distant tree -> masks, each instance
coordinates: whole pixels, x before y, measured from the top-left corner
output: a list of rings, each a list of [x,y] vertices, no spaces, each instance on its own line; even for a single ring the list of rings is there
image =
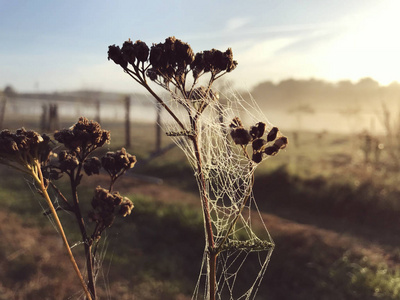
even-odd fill
[[[3,93],[4,95],[8,97],[12,97],[16,96],[17,92],[15,90],[11,85],[8,85],[4,88]]]

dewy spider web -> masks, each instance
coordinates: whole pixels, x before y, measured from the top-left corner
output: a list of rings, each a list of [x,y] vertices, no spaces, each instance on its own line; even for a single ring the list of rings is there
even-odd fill
[[[252,154],[244,151],[245,147],[235,144],[229,134],[231,130],[230,125],[234,117],[238,117],[243,123],[245,128],[249,128],[259,122],[266,122],[266,132],[269,132],[272,127],[252,98],[247,102],[238,94],[230,92],[229,96],[221,95],[220,101],[211,96],[190,102],[175,95],[172,96],[172,100],[166,101],[169,106],[187,128],[190,128],[188,113],[195,115],[198,108],[205,100],[208,106],[199,116],[198,125],[198,140],[206,187],[204,191],[200,174],[197,169],[197,164],[192,141],[188,138],[189,133],[182,131],[178,124],[166,116],[162,120],[161,126],[186,155],[193,168],[201,193],[205,191],[212,221],[213,235],[215,244],[221,251],[218,256],[217,267],[217,284],[216,299],[254,299],[259,286],[268,264],[274,245],[257,207],[252,191],[254,180],[254,172],[257,165],[251,158]],[[205,249],[200,273],[192,299],[208,299],[209,289],[208,261],[207,249]]]

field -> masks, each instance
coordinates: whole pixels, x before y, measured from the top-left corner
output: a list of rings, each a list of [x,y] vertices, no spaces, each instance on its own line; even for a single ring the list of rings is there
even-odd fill
[[[254,192],[264,220],[276,244],[267,272],[261,284],[257,299],[334,300],[339,299],[400,299],[400,231],[399,174],[385,149],[366,158],[365,141],[363,137],[342,134],[306,132],[298,133],[286,132],[291,142],[287,150],[265,161],[257,170]],[[97,278],[101,299],[189,299],[197,280],[204,244],[202,219],[196,184],[191,169],[178,149],[174,147],[163,155],[148,160],[155,148],[155,125],[133,124],[132,129],[132,145],[127,151],[138,156],[138,164],[117,185],[116,189],[133,200],[135,207],[128,219],[117,223],[108,231],[101,250],[102,272]],[[75,299],[81,296],[78,282],[73,275],[56,231],[43,213],[40,196],[32,192],[30,180],[1,166],[0,203],[0,299]],[[111,149],[118,149],[124,144],[122,124],[105,123],[101,126],[112,131]],[[88,208],[94,187],[106,179],[104,174],[86,180],[80,190]],[[68,213],[61,212],[62,221],[71,235],[76,228]],[[83,253],[79,243],[72,249],[77,253]],[[162,146],[170,144],[167,137],[163,137]],[[78,237],[71,236],[71,245],[78,241]]]

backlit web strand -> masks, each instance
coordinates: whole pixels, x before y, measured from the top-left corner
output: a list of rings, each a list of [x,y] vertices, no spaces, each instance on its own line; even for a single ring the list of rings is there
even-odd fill
[[[162,126],[172,139],[186,155],[193,169],[201,191],[205,192],[209,207],[213,230],[213,236],[216,247],[221,246],[222,250],[218,256],[217,281],[217,299],[253,299],[267,267],[274,245],[272,240],[258,210],[252,191],[254,172],[257,164],[251,160],[252,153],[245,153],[243,147],[235,144],[230,136],[230,124],[235,117],[239,117],[242,122],[249,128],[259,122],[265,122],[267,133],[272,127],[253,100],[247,102],[236,93],[232,93],[228,96],[223,95],[223,100],[219,101],[208,98],[201,100],[208,104],[206,109],[200,115],[198,121],[198,141],[202,163],[202,170],[206,187],[205,191],[202,191],[202,179],[197,169],[197,163],[194,153],[193,143],[189,136],[190,132],[182,132],[181,128],[168,117],[163,119]],[[175,95],[172,100],[168,101],[168,105],[187,128],[191,128],[189,113],[193,116],[201,103],[192,103]],[[207,249],[205,249],[202,266],[193,299],[207,299],[208,292]],[[251,265],[251,269],[254,274],[249,274],[247,263]],[[257,223],[257,234],[254,230],[253,223]],[[262,228],[263,233],[261,239],[258,234]],[[244,283],[248,285],[243,289]],[[245,273],[245,277],[240,273]]]

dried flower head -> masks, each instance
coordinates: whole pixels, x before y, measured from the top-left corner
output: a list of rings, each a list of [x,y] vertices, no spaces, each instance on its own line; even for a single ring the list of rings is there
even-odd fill
[[[70,152],[71,151],[67,151],[63,150],[65,151],[61,151],[58,156],[59,162],[59,167],[62,173],[63,172],[72,172],[75,168],[79,166],[79,161],[75,154]]]
[[[23,166],[27,167],[36,163],[46,164],[50,156],[51,150],[49,143],[51,139],[46,135],[41,135],[34,131],[28,131],[23,128],[16,130],[15,134],[7,130],[2,130],[0,133],[0,162],[7,164],[10,164],[10,162],[17,163]]]
[[[264,149],[265,154],[272,156],[277,154],[279,151],[280,150],[286,148],[286,147],[288,144],[288,138],[283,136],[282,136],[275,140],[275,141],[273,145],[268,147]]]
[[[127,197],[123,197],[117,192],[110,193],[109,191],[98,186],[95,190],[95,194],[93,198],[91,203],[93,210],[89,212],[89,219],[93,222],[97,223],[96,231],[94,232],[93,237],[96,239],[100,238],[101,232],[112,225],[115,218],[116,214],[123,215],[121,216],[125,217],[130,214],[134,206],[131,200],[130,201]]]
[[[253,126],[251,127],[250,132],[251,136],[255,139],[257,138],[261,138],[264,134],[266,126],[266,124],[262,122],[260,122]]]
[[[109,173],[112,178],[118,177],[127,171],[128,169],[133,168],[136,162],[136,157],[126,152],[125,147],[120,150],[115,152],[108,152],[101,160],[102,165],[105,170]]]
[[[273,127],[269,132],[267,136],[267,141],[270,142],[275,140],[277,136],[278,131],[279,131],[277,127]]]
[[[253,140],[252,145],[253,151],[257,151],[261,150],[262,147],[266,144],[267,144],[267,141],[263,139],[259,138]]]
[[[120,47],[115,45],[111,45],[110,47],[109,45],[108,56],[108,60],[112,60],[117,64],[121,66],[122,68],[126,69],[127,67],[128,62],[125,59],[121,51]]]
[[[74,152],[79,153],[83,153],[87,154],[99,147],[103,146],[105,143],[109,143],[110,139],[110,131],[102,130],[100,124],[94,121],[90,121],[82,116],[77,123],[73,125],[70,129],[64,129],[55,133],[54,137],[58,142],[63,143],[66,148]]]
[[[93,174],[99,174],[99,172],[101,168],[101,162],[99,158],[95,157],[91,157],[91,158],[85,160],[84,164],[83,165],[84,170],[87,175],[90,176]]]
[[[213,49],[203,52],[203,60],[202,64],[204,65],[204,72],[211,72],[215,75],[221,72],[225,71],[229,72],[236,68],[238,62],[233,60],[233,55],[232,51],[229,47],[224,53],[219,50]]]
[[[252,156],[252,161],[256,163],[260,163],[261,162],[263,157],[261,152],[254,152]]]
[[[129,41],[125,41],[120,51],[122,56],[123,60],[131,64],[132,66],[135,62],[136,56],[135,50],[133,44],[131,40],[127,40]]]
[[[124,199],[120,206],[119,214],[123,216],[124,217],[131,214],[132,208],[133,210],[134,206],[131,200],[126,197],[124,197]]]
[[[231,136],[236,145],[246,145],[251,142],[252,138],[252,137],[249,132],[249,131],[241,127],[240,127],[233,129],[231,132]]]
[[[281,150],[282,149],[286,148],[286,147],[288,144],[288,138],[283,136],[275,140],[274,145],[275,146]]]

